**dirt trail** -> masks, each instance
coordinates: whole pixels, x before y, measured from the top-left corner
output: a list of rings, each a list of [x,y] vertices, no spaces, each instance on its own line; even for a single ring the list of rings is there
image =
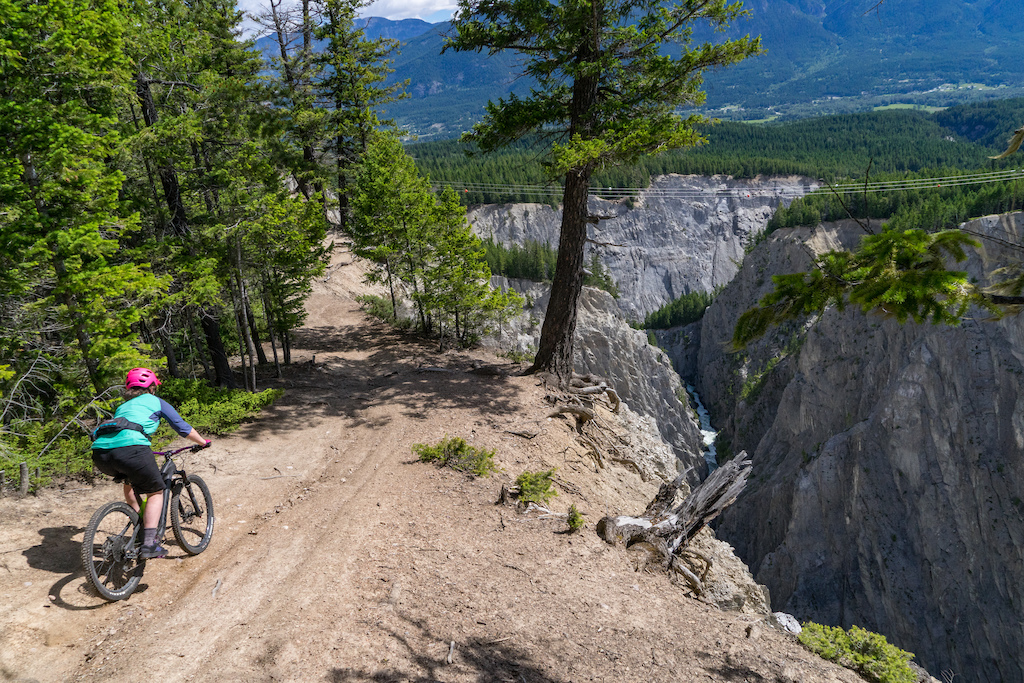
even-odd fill
[[[218,524],[209,550],[189,558],[171,543],[171,560],[149,562],[139,591],[124,603],[105,603],[88,591],[77,562],[83,526],[97,506],[120,495],[112,483],[47,490],[24,501],[0,499],[0,680],[27,681],[372,681],[857,681],[856,676],[807,654],[791,639],[749,616],[721,611],[687,596],[659,573],[635,573],[625,551],[605,545],[593,532],[593,523],[607,512],[640,512],[657,487],[614,465],[600,470],[573,442],[569,426],[549,418],[536,379],[483,377],[467,372],[475,361],[498,362],[485,354],[447,353],[397,334],[362,315],[354,301],[361,276],[346,254],[340,254],[308,303],[309,320],[297,338],[294,363],[281,381],[265,378],[262,386],[284,386],[286,396],[257,420],[192,459],[213,490]],[[564,521],[526,516],[493,503],[501,486],[523,470],[559,467],[560,494],[553,508],[562,512],[574,501],[590,522],[582,534],[566,535]],[[503,474],[478,480],[412,461],[411,444],[438,441],[446,434],[462,436],[479,446],[496,449]],[[539,432],[533,440],[512,434],[513,430]]]

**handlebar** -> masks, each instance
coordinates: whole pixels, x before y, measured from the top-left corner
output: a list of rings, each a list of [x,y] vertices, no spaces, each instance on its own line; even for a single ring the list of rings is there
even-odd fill
[[[209,447],[213,442],[208,439],[204,445],[196,444],[166,451],[154,451],[153,454],[158,456],[162,455],[169,459],[170,458],[185,451],[190,451],[194,453]]]

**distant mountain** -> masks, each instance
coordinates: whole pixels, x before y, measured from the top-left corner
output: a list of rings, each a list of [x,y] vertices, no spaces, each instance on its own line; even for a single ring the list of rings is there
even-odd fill
[[[761,35],[767,53],[733,67],[706,73],[707,110],[716,117],[740,119],[787,118],[860,111],[887,106],[944,106],[967,101],[1024,95],[1024,24],[1020,0],[888,0],[877,6],[877,0],[746,0],[744,6],[751,13],[725,35]],[[393,80],[409,80],[410,99],[390,105],[388,115],[413,132],[428,137],[456,135],[481,117],[486,102],[514,92],[525,93],[532,84],[519,76],[520,55],[441,52],[449,23],[431,24],[415,19],[396,21],[376,18],[365,20],[368,37],[391,37],[402,41],[401,54],[395,57]],[[697,30],[696,39],[715,38],[709,31]]]

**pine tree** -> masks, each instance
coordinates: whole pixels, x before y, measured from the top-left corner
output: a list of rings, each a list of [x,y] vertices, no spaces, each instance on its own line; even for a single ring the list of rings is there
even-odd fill
[[[110,0],[72,0],[50,3],[25,3],[1,0],[4,32],[0,40],[0,134],[8,143],[0,164],[0,241],[6,248],[7,269],[0,301],[22,312],[13,321],[40,330],[28,343],[40,353],[62,358],[68,382],[74,382],[75,367],[83,369],[95,392],[103,391],[125,366],[139,362],[147,349],[136,345],[131,326],[141,320],[160,292],[160,283],[144,265],[123,261],[119,252],[119,241],[137,228],[137,217],[121,213],[117,197],[124,177],[106,165],[119,144],[115,126],[116,92],[130,81],[121,46],[127,17],[117,3]],[[65,335],[75,351],[66,355]]]
[[[591,175],[605,165],[635,161],[643,155],[695,144],[701,140],[694,127],[705,120],[699,116],[680,116],[676,108],[697,106],[705,99],[700,89],[704,69],[732,64],[760,51],[759,40],[744,38],[694,46],[690,42],[693,25],[699,22],[722,29],[741,14],[740,3],[729,4],[724,0],[689,0],[667,4],[654,0],[583,0],[579,2],[520,0],[460,0],[455,22],[456,34],[446,45],[446,49],[487,51],[518,50],[526,62],[524,73],[539,83],[526,99],[513,95],[497,103],[489,103],[484,120],[466,137],[488,152],[531,134],[559,135],[550,155],[551,169],[564,176],[563,213],[556,270],[533,371],[549,371],[563,384],[571,379],[577,306],[582,285],[588,221],[588,192]],[[667,42],[682,45],[678,58],[668,55],[662,48]]]

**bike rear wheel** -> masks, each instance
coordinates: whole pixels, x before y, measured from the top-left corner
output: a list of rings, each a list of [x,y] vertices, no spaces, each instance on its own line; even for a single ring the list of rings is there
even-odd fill
[[[215,522],[212,497],[208,487],[200,476],[193,474],[189,474],[179,490],[172,495],[170,511],[172,529],[176,540],[181,548],[191,555],[197,555],[207,548],[212,537]]]
[[[141,578],[145,561],[138,558],[141,530],[139,514],[124,502],[111,502],[98,509],[86,527],[81,552],[84,570],[89,581],[100,596],[112,602],[128,598],[137,587]]]

